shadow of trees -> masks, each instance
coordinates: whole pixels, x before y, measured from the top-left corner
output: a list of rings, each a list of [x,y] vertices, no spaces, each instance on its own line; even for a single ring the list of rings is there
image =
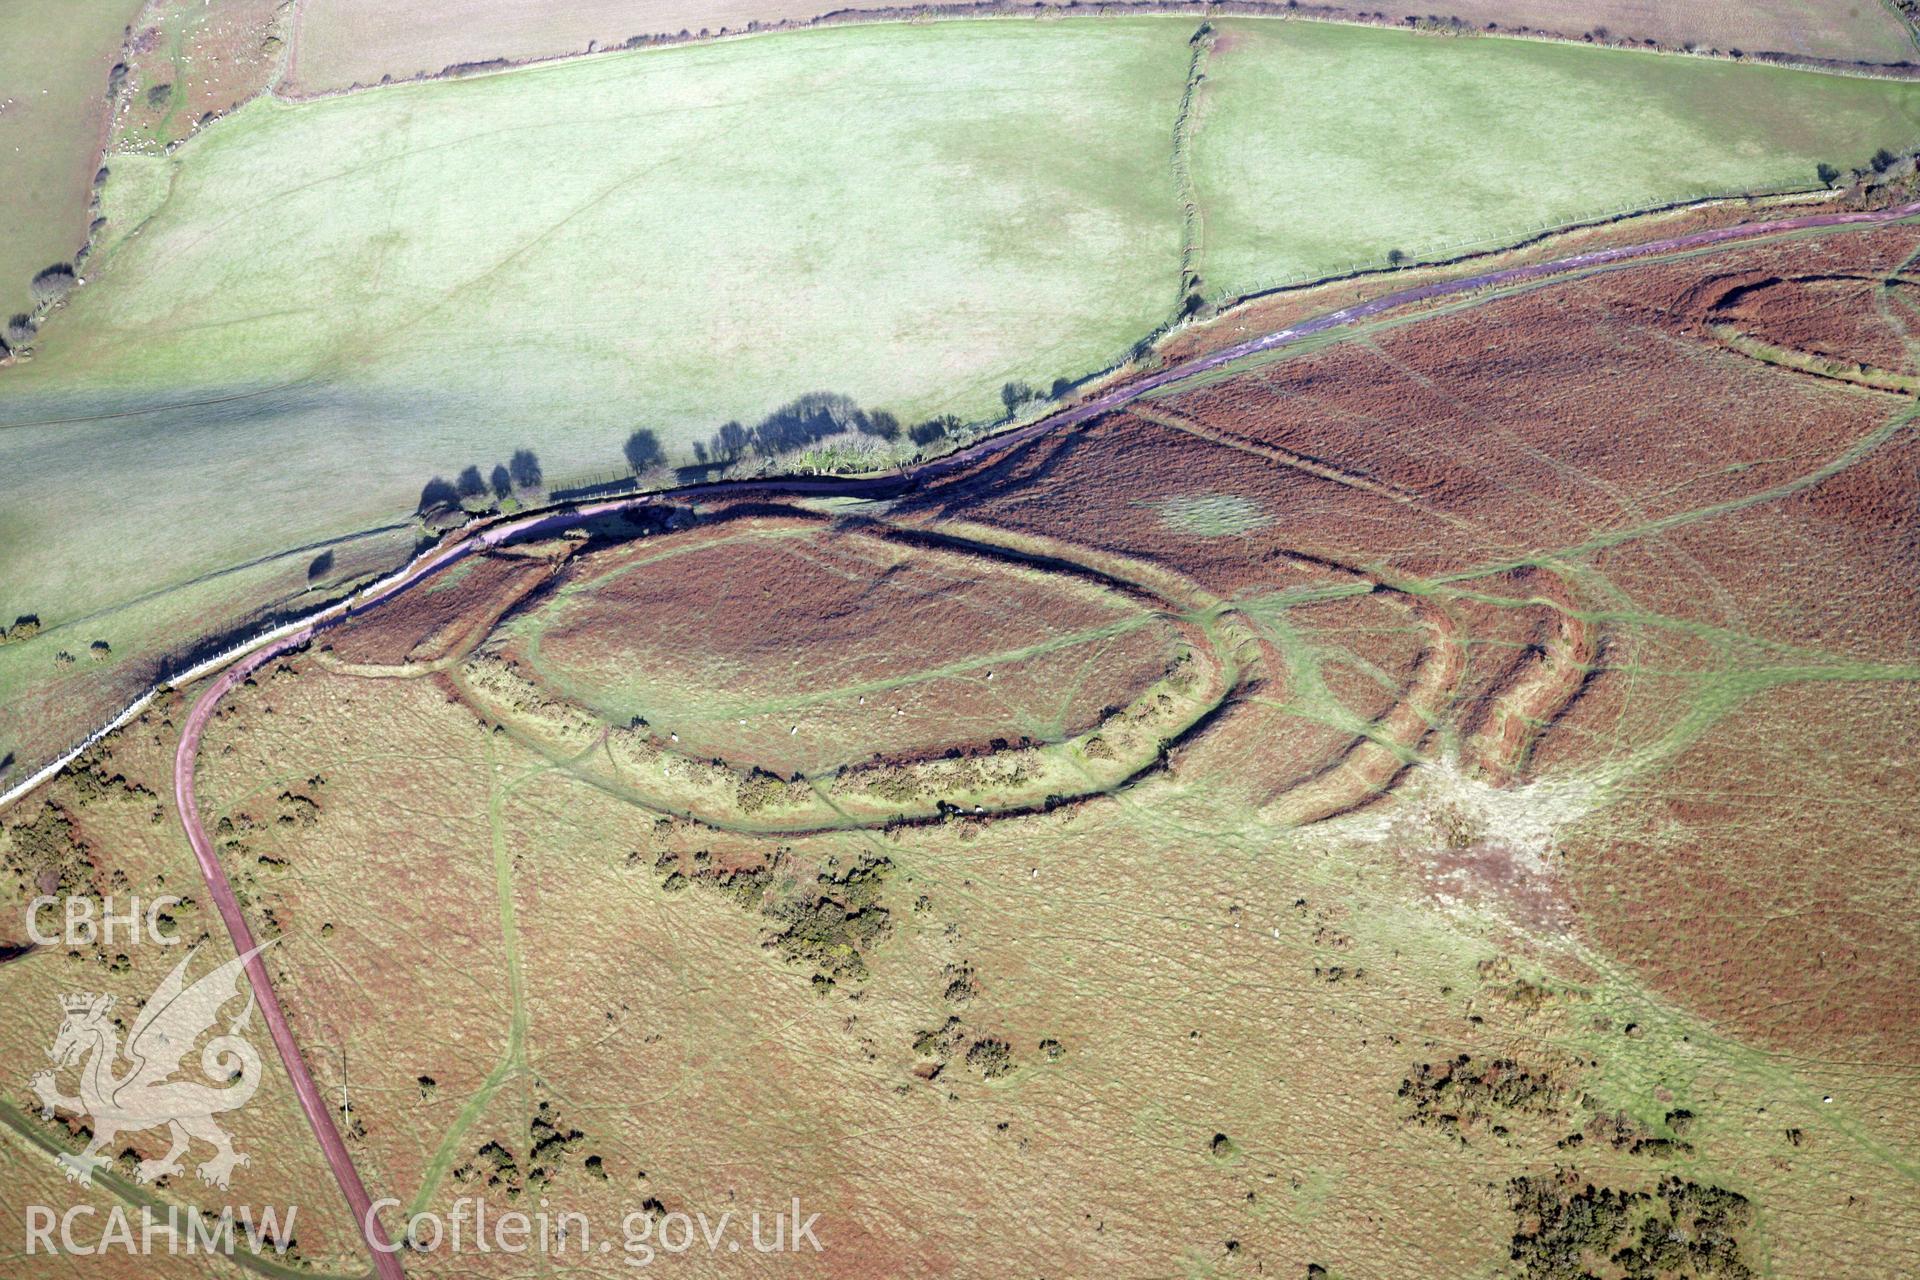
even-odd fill
[[[639,428],[632,432],[623,446],[623,453],[628,466],[633,472],[638,473],[663,464],[665,460],[665,455],[657,436],[651,429]]]
[[[543,484],[543,473],[537,456],[529,449],[522,448],[515,451],[508,463],[508,467],[513,485],[517,489],[535,489]]]
[[[545,478],[538,457],[531,449],[522,448],[515,451],[505,463],[495,463],[484,476],[478,463],[462,469],[451,482],[438,474],[423,484],[415,514],[425,516],[454,509],[484,504],[495,506],[511,498],[524,496],[542,487]]]

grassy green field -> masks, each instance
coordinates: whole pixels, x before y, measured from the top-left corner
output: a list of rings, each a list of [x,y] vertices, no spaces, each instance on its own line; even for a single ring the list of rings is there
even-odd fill
[[[86,238],[88,197],[105,118],[107,77],[126,25],[141,8],[140,0],[68,0],[58,5],[8,0],[0,5],[0,118],[0,172],[7,195],[0,199],[0,319],[28,309],[30,277],[53,262],[69,260]]]
[[[1692,196],[1814,184],[1816,165],[1858,166],[1880,145],[1897,148],[1920,137],[1920,87],[1779,69],[1533,42],[1423,38],[1329,24],[1243,20],[1222,23],[1202,93],[1192,163],[1203,213],[1202,274],[1209,294],[1230,296],[1356,262],[1379,261],[1396,247],[1414,258],[1445,254],[1465,243],[1512,242],[1541,227]]]
[[[532,446],[552,476],[617,467],[628,434],[650,426],[676,454],[732,417],[751,422],[794,395],[826,388],[909,416],[950,409],[984,415],[1005,378],[1087,370],[1117,354],[1171,310],[1178,239],[1167,174],[1170,125],[1186,67],[1183,25],[1140,22],[1046,28],[993,23],[821,33],[580,62],[494,78],[405,87],[298,107],[258,101],[180,151],[170,196],[49,333],[43,353],[0,386],[13,562],[0,608],[58,613],[102,605],[127,584],[64,551],[91,530],[174,527],[163,545],[96,540],[91,549],[145,582],[199,573],[305,538],[293,528],[346,532],[377,512],[409,511],[427,478]],[[222,518],[198,532],[177,516],[216,508]]]
[[[832,390],[910,421],[942,412],[990,418],[1006,379],[1042,385],[1100,368],[1173,312],[1184,230],[1172,148],[1194,22],[1169,17],[847,28],[593,58],[482,78],[403,86],[298,105],[256,100],[166,157],[119,160],[105,197],[110,223],[88,285],[48,325],[37,356],[0,376],[0,621],[35,612],[50,626],[240,563],[405,516],[426,480],[534,448],[551,480],[617,468],[629,433],[653,429],[675,463],[729,418],[751,423],[801,392]],[[1920,139],[1920,86],[1549,45],[1245,20],[1224,25],[1189,129],[1206,290],[1216,295],[1370,256],[1722,187],[1784,183]],[[9,655],[12,688],[54,657],[38,640]],[[115,633],[116,659],[138,656],[154,637]]]

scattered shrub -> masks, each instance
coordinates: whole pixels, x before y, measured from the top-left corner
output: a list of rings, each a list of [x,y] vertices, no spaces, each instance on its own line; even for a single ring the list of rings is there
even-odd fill
[[[1012,1073],[1016,1065],[1010,1047],[1005,1041],[992,1037],[977,1040],[969,1049],[966,1055],[967,1064],[988,1079],[998,1079]]]
[[[166,107],[172,95],[173,85],[169,82],[155,84],[149,87],[145,95],[148,106],[157,110]]]

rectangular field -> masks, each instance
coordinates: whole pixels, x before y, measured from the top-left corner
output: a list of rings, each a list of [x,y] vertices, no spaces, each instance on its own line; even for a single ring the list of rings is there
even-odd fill
[[[1380,267],[1394,248],[1415,260],[1457,252],[1462,243],[1518,241],[1541,227],[1703,194],[1813,185],[1821,162],[1842,170],[1865,163],[1877,147],[1920,137],[1920,86],[1652,54],[1497,39],[1443,39],[1316,23],[1232,20],[1221,22],[1197,105],[1192,164],[1201,211],[1203,288],[1211,296],[1229,296],[1361,262]]]

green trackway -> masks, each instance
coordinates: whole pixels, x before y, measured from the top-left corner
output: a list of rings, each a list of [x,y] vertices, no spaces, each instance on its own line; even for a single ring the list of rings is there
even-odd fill
[[[627,433],[654,429],[675,462],[729,417],[749,422],[802,391],[833,389],[911,420],[942,411],[989,418],[1006,378],[1042,385],[1098,369],[1169,317],[1185,242],[1207,293],[1220,296],[1370,258],[1724,188],[1804,183],[1821,160],[1844,166],[1920,139],[1920,85],[1524,41],[1462,40],[1280,20],[1224,20],[1205,59],[1194,58],[1192,19],[1173,17],[849,27],[589,58],[474,79],[399,86],[297,105],[263,98],[210,127],[169,157],[115,158],[103,254],[32,360],[0,373],[0,618],[36,612],[50,628],[85,613],[120,661],[150,655],[161,639],[117,605],[254,558],[387,522],[410,510],[424,480],[534,447],[552,479],[617,467]],[[11,695],[43,683],[62,638],[0,648],[0,690]],[[1184,232],[1181,173],[1200,209],[1198,242]],[[1193,68],[1203,74],[1177,127]]]

